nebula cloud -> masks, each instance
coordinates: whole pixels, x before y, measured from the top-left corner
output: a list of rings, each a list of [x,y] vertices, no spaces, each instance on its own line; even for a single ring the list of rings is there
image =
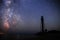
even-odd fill
[[[20,24],[21,22],[21,26],[23,24],[23,20],[21,18],[20,13],[19,15],[17,11],[16,13],[17,9],[15,12],[13,7],[12,9],[10,6],[12,2],[12,0],[4,0],[5,6],[3,10],[4,10],[3,14],[4,13],[2,18],[3,20],[3,27],[5,30],[9,30],[11,28],[16,27],[12,25],[16,25],[18,22]]]

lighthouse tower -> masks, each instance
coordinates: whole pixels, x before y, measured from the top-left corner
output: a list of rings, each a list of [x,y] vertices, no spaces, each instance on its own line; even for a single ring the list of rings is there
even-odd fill
[[[42,32],[44,32],[44,18],[45,17],[41,16],[41,20]]]

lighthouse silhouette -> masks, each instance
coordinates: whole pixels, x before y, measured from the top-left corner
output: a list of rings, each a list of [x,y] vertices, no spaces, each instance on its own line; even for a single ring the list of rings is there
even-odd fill
[[[45,17],[41,16],[41,20],[42,32],[44,32],[44,18]]]

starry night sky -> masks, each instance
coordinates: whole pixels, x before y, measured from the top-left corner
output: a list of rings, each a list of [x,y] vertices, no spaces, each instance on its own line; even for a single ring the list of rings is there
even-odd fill
[[[60,19],[59,18],[60,16],[59,16],[60,14],[59,14],[59,11],[60,11],[60,3],[59,3],[59,0],[14,0],[15,3],[12,4],[13,7],[13,6],[15,11],[17,11],[17,14],[20,15],[21,18],[21,17],[24,24],[23,25],[20,25],[21,23],[20,24],[16,24],[17,27],[15,28],[18,29],[19,31],[23,31],[24,32],[25,31],[26,32],[27,31],[27,32],[39,32],[41,30],[41,23],[40,23],[41,21],[40,18],[41,18],[41,16],[44,16],[44,25],[46,29],[48,29],[48,30],[54,30],[55,29],[55,30],[59,30],[60,29],[59,25],[60,26],[59,23],[60,23],[60,21],[59,21]],[[3,10],[3,7],[0,6],[0,10]],[[1,11],[0,11],[0,16],[1,14],[3,15],[3,13],[1,13]],[[0,4],[1,4],[1,1]],[[3,4],[2,5],[3,6]],[[1,8],[2,8],[2,9]]]

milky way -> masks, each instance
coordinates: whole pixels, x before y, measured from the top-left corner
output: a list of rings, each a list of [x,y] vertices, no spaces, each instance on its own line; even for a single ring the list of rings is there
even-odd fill
[[[12,0],[4,0],[4,6],[5,4],[4,10],[3,14],[4,12],[3,16],[2,20],[3,18],[3,27],[6,31],[12,27],[12,28],[16,26],[13,25],[16,25],[19,21],[22,25],[22,21],[23,22],[19,14],[16,13],[17,9],[15,12],[14,10],[14,6],[13,8],[9,7],[14,3]]]

